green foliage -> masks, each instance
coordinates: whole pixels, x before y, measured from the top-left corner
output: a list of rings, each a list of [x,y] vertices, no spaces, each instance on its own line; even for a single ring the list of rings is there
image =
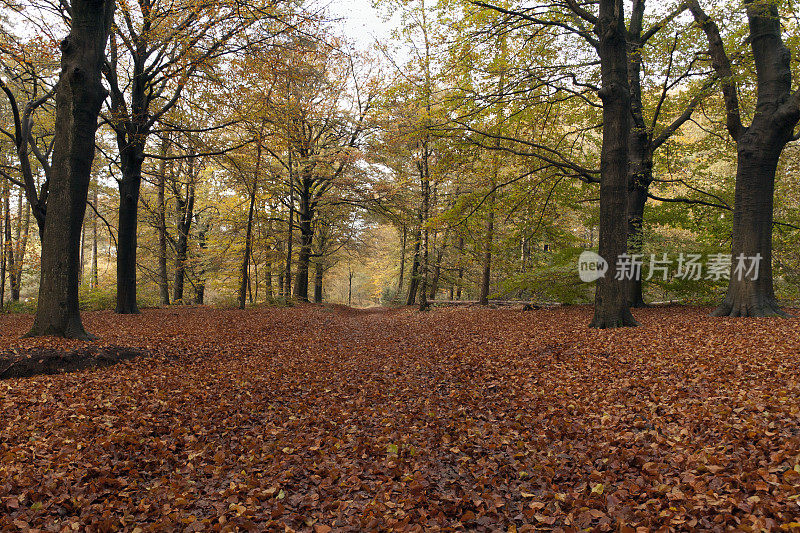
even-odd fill
[[[3,313],[14,314],[31,314],[35,313],[37,302],[37,298],[29,298],[15,302],[10,300],[5,302],[3,309]]]
[[[594,285],[581,282],[578,276],[577,265],[577,258],[583,250],[579,248],[570,246],[554,252],[539,252],[534,255],[534,265],[529,271],[513,275],[501,282],[500,287],[501,295],[511,295],[538,302],[555,302],[567,304],[583,304],[590,303],[594,296]]]
[[[79,295],[80,309],[84,311],[114,310],[116,306],[116,289],[111,286],[103,286],[92,289],[85,284],[80,286]],[[159,306],[159,302],[158,295],[152,291],[140,290],[137,296],[137,304],[140,309],[154,308]]]

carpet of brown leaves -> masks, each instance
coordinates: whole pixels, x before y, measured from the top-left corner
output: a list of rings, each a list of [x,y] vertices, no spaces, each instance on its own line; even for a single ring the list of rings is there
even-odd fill
[[[659,308],[636,312],[644,327],[619,331],[587,330],[591,309],[571,308],[535,311],[444,309],[421,314],[409,309],[373,312],[301,305],[297,308],[238,311],[205,309],[147,310],[139,317],[87,312],[83,321],[105,343],[149,350],[153,355],[105,369],[0,382],[0,531],[39,529],[46,531],[456,531],[592,530],[597,531],[800,530],[800,319],[712,319],[704,309]],[[30,317],[0,317],[0,350],[19,350],[44,345],[75,349],[81,342],[18,339],[30,324]]]

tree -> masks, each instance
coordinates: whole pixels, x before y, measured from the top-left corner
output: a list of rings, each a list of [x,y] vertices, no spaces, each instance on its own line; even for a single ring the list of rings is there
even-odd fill
[[[79,249],[90,179],[98,117],[106,92],[101,83],[101,70],[115,7],[114,0],[73,0],[69,9],[71,24],[70,34],[61,42],[61,72],[56,93],[56,116],[50,191],[46,206],[47,214],[42,243],[42,264],[38,303],[33,326],[27,336],[52,335],[73,338],[90,339],[81,322],[78,298],[80,275]]]
[[[629,160],[628,140],[630,133],[630,87],[628,81],[627,43],[622,0],[600,0],[598,17],[594,20],[589,13],[587,19],[595,23],[599,40],[597,49],[601,64],[601,89],[599,93],[603,106],[603,137],[601,158],[599,255],[612,265],[616,264],[616,258],[624,255],[627,249],[627,196]],[[637,324],[629,309],[625,282],[610,274],[597,281],[595,314],[590,326],[596,328],[610,328]]]
[[[119,181],[120,199],[117,268],[117,313],[137,313],[136,292],[136,265],[138,208],[143,164],[146,158],[147,141],[157,121],[166,115],[180,100],[186,84],[211,64],[227,54],[262,44],[275,35],[277,29],[268,27],[277,20],[277,7],[280,2],[269,0],[244,5],[236,1],[212,2],[181,2],[179,7],[173,3],[156,0],[139,0],[135,3],[126,3],[116,25],[117,31],[111,42],[110,58],[104,69],[111,92],[109,122],[117,140],[122,176]],[[266,27],[248,33],[262,21]]]
[[[792,92],[791,54],[784,44],[777,1],[744,0],[749,30],[749,44],[755,66],[757,99],[751,125],[743,126],[737,84],[728,54],[717,25],[703,10],[697,0],[691,0],[689,5],[695,19],[707,37],[712,64],[720,80],[726,111],[727,130],[737,145],[737,166],[732,238],[731,276],[725,299],[712,313],[716,316],[786,316],[777,303],[773,287],[772,256],[773,209],[776,170],[784,147],[795,138],[793,131],[800,118],[800,91]],[[742,259],[760,263],[757,275],[741,275],[736,269]]]

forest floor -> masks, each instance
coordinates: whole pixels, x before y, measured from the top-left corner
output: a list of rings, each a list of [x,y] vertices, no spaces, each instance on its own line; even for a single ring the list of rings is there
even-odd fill
[[[150,354],[112,366],[69,374],[0,380],[0,531],[379,531],[674,530],[800,530],[800,319],[713,319],[706,309],[671,307],[635,311],[643,327],[613,331],[589,330],[590,307],[570,307],[533,311],[445,308],[421,314],[411,309],[359,311],[340,307],[308,305],[282,309],[224,310],[201,308],[146,310],[139,316],[119,316],[109,312],[84,313],[84,325],[101,339],[94,346],[143,350]],[[31,325],[31,316],[1,316],[0,350],[20,354],[32,349],[85,350],[87,343],[19,338]]]

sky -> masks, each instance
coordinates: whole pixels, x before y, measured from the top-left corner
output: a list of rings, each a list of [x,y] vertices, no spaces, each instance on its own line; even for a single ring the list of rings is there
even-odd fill
[[[372,7],[372,0],[319,0],[319,6],[326,8],[331,18],[342,18],[338,23],[343,29],[344,35],[355,42],[361,48],[369,48],[377,39],[384,42],[389,39],[394,21],[385,22],[381,12]]]

